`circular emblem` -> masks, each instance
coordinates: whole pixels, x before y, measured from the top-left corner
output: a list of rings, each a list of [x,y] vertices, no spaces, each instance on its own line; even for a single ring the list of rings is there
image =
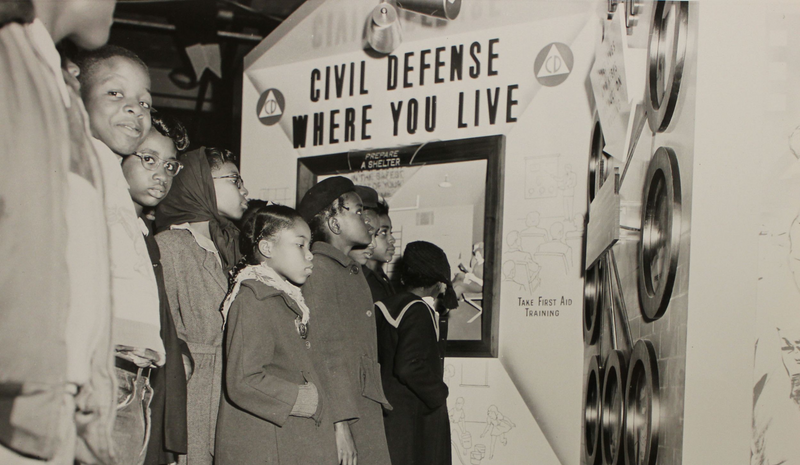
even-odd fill
[[[567,79],[572,70],[574,62],[574,57],[569,47],[562,43],[554,42],[545,46],[538,54],[534,63],[534,74],[539,83],[544,86],[551,87],[559,85]]]
[[[259,121],[263,124],[269,126],[276,124],[281,119],[285,105],[285,99],[281,92],[277,89],[271,88],[262,93],[258,101],[256,110]]]

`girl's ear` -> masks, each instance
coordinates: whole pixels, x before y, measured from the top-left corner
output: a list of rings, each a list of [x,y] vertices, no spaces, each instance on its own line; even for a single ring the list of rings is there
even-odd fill
[[[444,295],[447,289],[447,284],[442,282],[441,282],[437,285],[439,285],[439,296]]]
[[[258,244],[258,249],[261,254],[266,258],[271,258],[272,252],[272,242],[265,239],[261,239]]]
[[[338,236],[341,232],[341,226],[336,215],[328,219],[327,222],[328,227],[333,234]]]

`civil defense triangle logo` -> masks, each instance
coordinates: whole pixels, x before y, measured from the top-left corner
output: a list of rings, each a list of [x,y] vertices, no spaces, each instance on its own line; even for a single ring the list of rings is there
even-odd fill
[[[567,79],[573,68],[574,62],[574,58],[572,52],[568,46],[562,43],[553,42],[547,45],[538,53],[534,63],[534,73],[537,80],[544,86],[551,87],[559,85]]]
[[[283,95],[278,89],[270,88],[262,93],[258,101],[256,110],[259,121],[263,124],[269,126],[273,125],[280,121],[285,107],[285,99]]]

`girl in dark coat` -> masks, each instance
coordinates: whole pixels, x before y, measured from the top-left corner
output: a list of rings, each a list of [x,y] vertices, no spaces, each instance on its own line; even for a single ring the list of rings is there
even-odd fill
[[[443,295],[443,305],[448,308],[456,308],[457,301],[450,279],[450,268],[445,253],[438,247],[428,242],[418,241],[407,245],[400,267],[401,280],[406,290],[377,303],[378,323],[379,358],[385,395],[393,407],[392,411],[385,412],[384,423],[391,459],[394,464],[438,465],[451,464],[450,428],[446,403],[448,388],[443,379],[444,352],[440,344],[439,317],[436,307],[436,299]]]
[[[236,269],[236,274],[222,310],[226,321],[224,361],[224,395],[221,399],[216,434],[215,461],[216,465],[237,464],[337,464],[337,455],[332,421],[326,419],[324,398],[312,364],[310,352],[314,349],[306,339],[309,331],[310,313],[299,287],[311,275],[313,257],[310,251],[310,229],[296,211],[286,206],[273,205],[260,208],[247,218],[241,234],[241,250],[246,254]]]

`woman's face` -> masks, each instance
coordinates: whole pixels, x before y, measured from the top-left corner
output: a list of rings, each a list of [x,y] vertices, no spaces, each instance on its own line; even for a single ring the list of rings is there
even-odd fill
[[[212,169],[212,176],[215,190],[218,213],[222,216],[231,220],[239,220],[247,208],[247,198],[248,190],[245,188],[236,166],[232,162],[227,162],[216,169]]]

